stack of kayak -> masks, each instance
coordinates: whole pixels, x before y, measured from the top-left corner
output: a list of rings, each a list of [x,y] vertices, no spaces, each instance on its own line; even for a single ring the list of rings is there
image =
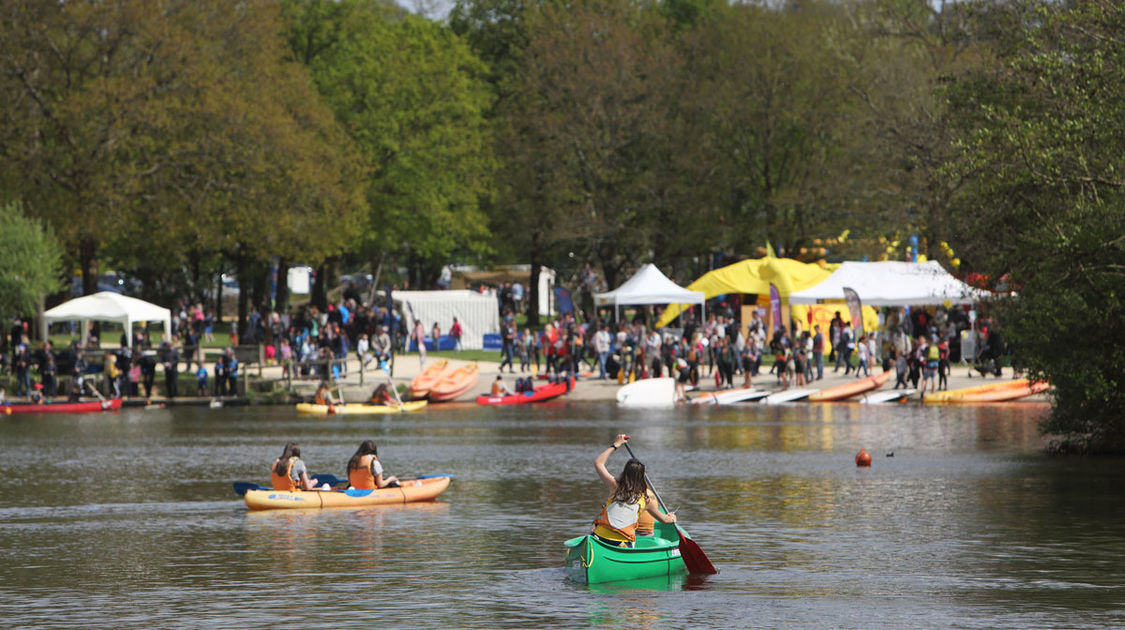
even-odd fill
[[[886,383],[892,374],[890,370],[840,385],[823,389],[808,396],[809,402],[824,402],[844,400],[877,389]]]
[[[1044,392],[1050,388],[1049,384],[1043,381],[1032,383],[1025,379],[1018,379],[1007,382],[995,383],[960,389],[924,394],[923,401],[928,404],[1003,402],[1016,400]]]
[[[573,380],[564,381],[537,386],[530,390],[506,395],[496,396],[485,394],[478,396],[476,401],[478,405],[503,405],[524,404],[547,401],[561,396],[569,392],[573,384]]]
[[[98,401],[47,403],[15,403],[0,405],[0,414],[66,413],[75,414],[119,410],[122,406],[122,398],[116,398]]]
[[[247,489],[243,487],[248,484],[235,484],[236,491],[245,490],[244,499],[248,508],[254,510],[279,509],[311,509],[402,504],[415,502],[434,501],[448,486],[452,477],[445,475],[433,475],[407,480],[400,480],[401,487],[391,487],[376,489],[321,490],[307,491],[280,491],[258,486]]]
[[[411,383],[409,388],[412,399],[417,400],[428,399],[433,402],[442,402],[454,400],[463,395],[476,386],[479,375],[479,370],[475,363],[456,367],[451,366],[447,360],[441,358],[425,368]]]

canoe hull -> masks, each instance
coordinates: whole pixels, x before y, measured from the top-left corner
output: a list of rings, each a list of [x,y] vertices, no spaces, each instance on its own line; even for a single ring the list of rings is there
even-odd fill
[[[951,404],[1001,402],[1016,400],[1044,392],[1050,387],[1048,383],[1044,382],[1029,383],[1026,379],[1019,379],[1003,383],[996,383],[955,390],[934,393],[924,396],[923,401],[927,404]]]
[[[758,389],[752,388],[741,388],[702,394],[691,401],[694,404],[712,404],[725,405],[756,400],[766,397],[769,393],[769,391]]]
[[[852,382],[824,389],[812,394],[807,398],[811,402],[824,402],[844,400],[879,388],[888,381],[891,374],[890,370]]]
[[[33,404],[15,404],[0,406],[0,414],[67,413],[75,414],[82,413],[91,413],[105,411],[116,411],[122,407],[122,398],[115,398],[102,401],[93,401],[73,403]]]
[[[404,481],[401,488],[386,488],[374,490],[325,491],[295,492],[269,490],[248,490],[244,496],[247,507],[252,510],[281,509],[314,509],[348,507],[362,507],[382,505],[391,505],[435,500],[450,484],[450,477],[436,477],[432,478]]]
[[[448,361],[444,359],[439,359],[427,367],[410,382],[409,390],[412,398],[417,399],[427,398],[431,390],[441,378],[445,371],[449,368]]]
[[[526,404],[550,400],[566,394],[570,389],[568,382],[536,386],[533,391],[525,392],[502,396],[480,395],[476,401],[478,405],[503,405]]]
[[[309,403],[298,403],[295,410],[300,414],[313,415],[377,415],[396,414],[420,410],[429,403],[425,400],[405,401],[401,407],[397,406],[361,404],[342,405],[334,407],[333,414],[329,413],[329,406]]]
[[[774,405],[799,401],[804,399],[817,391],[810,389],[788,389],[770,395],[761,399],[760,404]]]
[[[679,542],[655,537],[638,537],[635,549],[626,549],[613,547],[588,534],[565,542],[567,549],[565,570],[567,578],[578,583],[593,584],[671,576],[687,572],[686,566],[680,554]]]
[[[617,392],[616,397],[618,404],[624,406],[641,407],[674,406],[675,388],[675,378],[656,378],[654,379],[644,379],[621,387]]]
[[[467,366],[446,371],[430,390],[429,395],[431,402],[444,402],[453,400],[463,395],[476,386],[479,376],[479,370],[475,363]]]

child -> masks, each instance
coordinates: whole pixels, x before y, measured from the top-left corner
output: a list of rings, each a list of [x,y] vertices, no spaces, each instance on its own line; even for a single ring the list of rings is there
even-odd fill
[[[904,354],[901,350],[894,350],[895,359],[894,363],[896,372],[896,383],[894,389],[898,389],[901,385],[903,389],[909,389],[906,381],[908,370],[908,366],[906,358]]]
[[[207,397],[207,382],[208,376],[206,368],[201,364],[199,364],[196,374],[197,382],[197,396],[202,397]]]
[[[855,377],[860,378],[860,371],[862,371],[865,377],[870,376],[868,368],[868,362],[869,348],[865,336],[861,336],[857,345],[857,364]]]

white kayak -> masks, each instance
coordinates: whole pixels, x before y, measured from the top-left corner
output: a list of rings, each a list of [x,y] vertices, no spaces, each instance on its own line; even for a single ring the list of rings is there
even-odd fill
[[[771,394],[761,399],[761,403],[772,405],[797,401],[805,399],[818,390],[812,389],[788,389]]]
[[[915,389],[903,389],[899,390],[893,390],[873,392],[860,398],[859,404],[879,404],[897,401],[916,393]]]
[[[750,388],[741,388],[702,394],[691,401],[695,404],[711,404],[726,405],[741,402],[757,400],[768,396],[769,392],[765,390]]]
[[[674,405],[675,389],[675,378],[656,378],[654,379],[644,379],[622,386],[616,394],[617,401],[620,405],[634,407],[669,407]]]

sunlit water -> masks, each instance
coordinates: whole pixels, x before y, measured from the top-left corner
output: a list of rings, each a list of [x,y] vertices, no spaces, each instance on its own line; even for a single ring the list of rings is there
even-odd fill
[[[524,408],[447,407],[379,419],[299,417],[289,408],[174,409],[79,416],[0,416],[0,622],[4,627],[342,627],[523,628],[556,627],[1044,628],[1105,627],[1125,625],[1125,470],[1119,460],[1052,458],[1042,454],[1036,423],[1046,408],[1033,404],[963,407],[816,405],[630,411],[608,404],[561,404]],[[562,541],[584,532],[605,496],[591,462],[619,430],[629,433],[659,492],[722,572],[709,578],[585,587],[564,580]],[[233,480],[267,482],[267,468],[287,440],[298,440],[313,471],[342,474],[347,458],[364,438],[375,438],[389,474],[452,473],[456,479],[438,503],[412,506],[314,511],[248,512],[230,487]],[[861,445],[876,456],[871,469],[857,469],[852,458]],[[610,463],[618,471],[626,456],[619,452]]]

